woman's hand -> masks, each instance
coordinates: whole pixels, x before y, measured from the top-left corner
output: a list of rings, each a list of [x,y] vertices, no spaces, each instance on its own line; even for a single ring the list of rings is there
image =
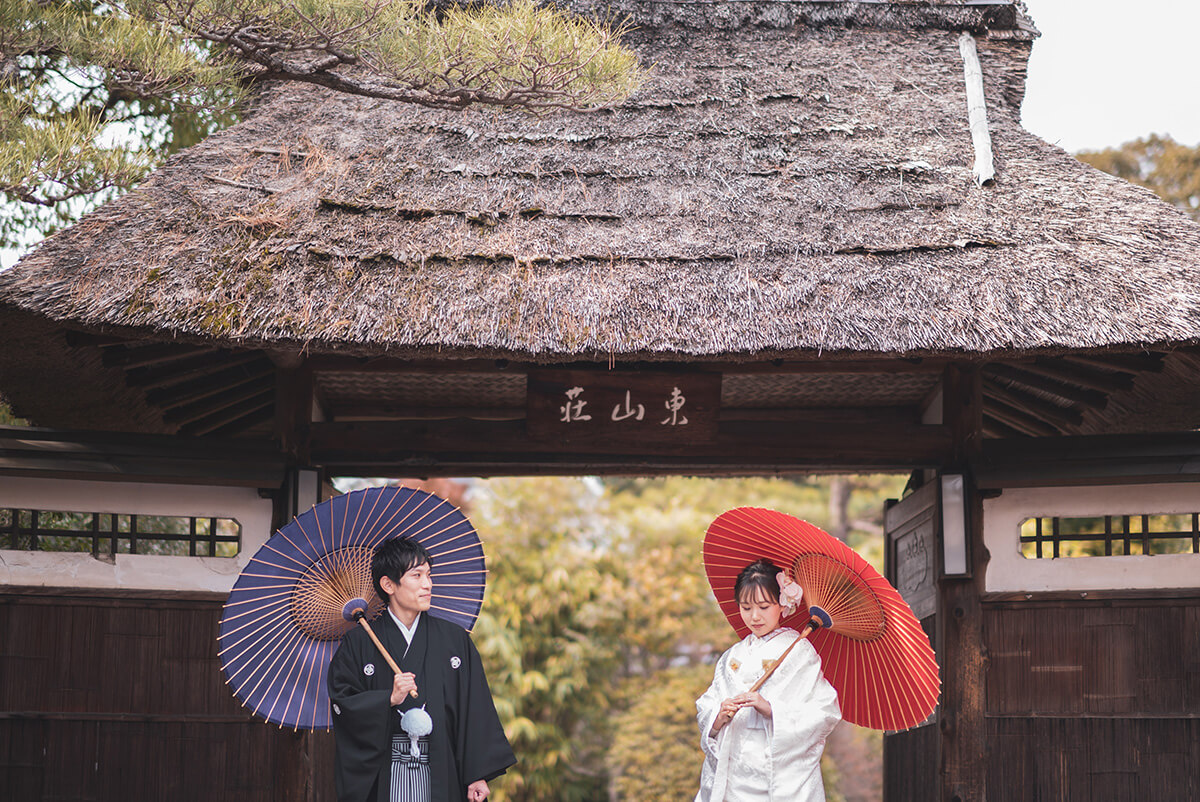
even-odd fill
[[[728,698],[722,701],[716,717],[710,731],[710,736],[715,738],[720,731],[730,722],[740,706],[736,701],[736,697],[732,698]]]
[[[710,732],[710,737],[715,737],[723,727],[727,725],[738,711],[746,707],[752,707],[765,717],[769,719],[772,715],[772,709],[770,703],[757,692],[746,692],[724,700],[721,705]]]
[[[411,692],[415,694],[416,687],[415,674],[402,672],[395,675],[390,700],[392,706],[399,706]]]
[[[737,701],[741,707],[752,707],[758,711],[763,717],[770,718],[772,715],[772,709],[770,703],[757,692],[747,692],[734,697],[733,700]]]

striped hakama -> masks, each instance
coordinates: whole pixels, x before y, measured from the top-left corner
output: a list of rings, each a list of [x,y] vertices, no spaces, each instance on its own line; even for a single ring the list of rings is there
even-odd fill
[[[420,757],[415,759],[411,753],[411,739],[407,734],[393,734],[391,752],[391,773],[390,802],[429,802],[431,798],[431,787],[429,759],[429,736],[421,736],[418,741]]]

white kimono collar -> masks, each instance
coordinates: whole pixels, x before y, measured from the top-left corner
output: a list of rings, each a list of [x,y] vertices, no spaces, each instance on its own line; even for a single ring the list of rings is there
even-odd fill
[[[405,626],[397,616],[393,613],[390,608],[386,608],[388,613],[403,635],[410,646],[420,621],[421,615],[419,611],[413,621],[411,628]]]

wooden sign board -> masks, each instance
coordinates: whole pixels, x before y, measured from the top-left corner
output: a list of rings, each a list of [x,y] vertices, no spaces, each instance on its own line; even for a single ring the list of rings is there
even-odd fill
[[[530,371],[527,383],[527,434],[532,439],[571,442],[607,442],[634,450],[638,444],[651,442],[657,445],[677,443],[681,445],[712,441],[716,438],[721,388],[721,374],[572,371],[568,370]]]
[[[936,483],[931,482],[920,488],[908,497],[888,508],[884,519],[887,538],[888,577],[919,620],[936,612],[937,546],[937,530],[938,524]]]

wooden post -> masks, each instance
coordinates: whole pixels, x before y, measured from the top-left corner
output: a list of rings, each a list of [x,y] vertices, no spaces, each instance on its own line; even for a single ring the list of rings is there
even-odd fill
[[[309,465],[313,393],[312,375],[301,356],[294,354],[270,353],[276,367],[276,383],[274,429],[277,441],[288,465],[287,475],[292,478],[296,472],[292,468]],[[278,802],[316,802],[316,777],[322,776],[315,765],[314,733],[281,729],[278,733],[274,765],[273,801]],[[273,529],[279,529],[291,519],[290,478],[275,496]]]
[[[277,802],[316,802],[315,788],[312,742],[313,734],[306,731],[295,731],[283,729],[278,732],[274,775],[276,779],[273,790],[273,799]]]
[[[310,463],[310,443],[313,403],[313,383],[312,374],[302,358],[298,356],[271,354],[276,364],[275,433],[282,450],[293,464],[304,466]]]
[[[936,648],[942,662],[941,763],[941,801],[946,802],[984,802],[986,793],[987,749],[984,714],[986,657],[984,650],[980,596],[987,557],[982,538],[982,510],[981,499],[967,470],[968,459],[982,447],[982,385],[978,366],[950,365],[944,373],[944,422],[952,432],[955,461],[943,470],[961,472],[967,477],[964,488],[970,577],[943,578],[939,581]]]

